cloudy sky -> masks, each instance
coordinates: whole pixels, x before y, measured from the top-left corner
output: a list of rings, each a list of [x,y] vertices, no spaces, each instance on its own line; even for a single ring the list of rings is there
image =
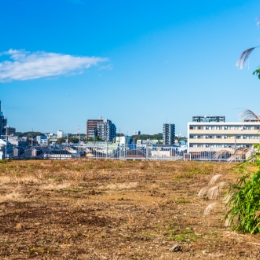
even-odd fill
[[[186,134],[187,123],[193,115],[225,115],[228,121],[237,121],[239,112],[247,108],[260,113],[258,96],[260,92],[260,82],[252,73],[260,63],[260,48],[253,52],[245,68],[241,70],[234,66],[240,54],[246,48],[259,45],[260,33],[257,20],[260,15],[260,2],[256,0],[245,1],[241,0],[167,0],[156,1],[150,0],[112,1],[98,0],[94,1],[84,0],[0,0],[0,26],[1,30],[0,53],[0,97],[4,114],[8,119],[8,124],[16,127],[18,131],[30,131],[55,132],[60,129],[66,132],[77,132],[79,126],[83,134],[87,119],[101,116],[112,120],[116,125],[118,131],[130,134],[136,129],[144,133],[155,133],[162,132],[162,123],[176,123],[176,132]]]

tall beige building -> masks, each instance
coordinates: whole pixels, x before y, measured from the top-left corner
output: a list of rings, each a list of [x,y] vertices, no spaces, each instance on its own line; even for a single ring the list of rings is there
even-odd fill
[[[251,148],[255,144],[260,144],[260,122],[192,122],[188,124],[188,153],[208,152],[212,152],[222,150],[226,150],[231,151],[237,148],[243,147],[244,148]]]

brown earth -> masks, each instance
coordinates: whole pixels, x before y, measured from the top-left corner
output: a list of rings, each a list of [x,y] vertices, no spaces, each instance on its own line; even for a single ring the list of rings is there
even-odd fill
[[[224,181],[225,185],[220,195],[222,198],[229,184],[241,176],[234,170],[229,170],[235,165],[228,163],[177,162],[117,161],[95,161],[81,160],[49,161],[13,161],[0,164],[0,259],[125,259],[260,259],[260,236],[244,234],[232,231],[224,226],[223,215],[226,207],[218,200],[216,205],[206,217],[202,214],[211,201],[206,196],[202,197],[197,196],[200,189],[206,186],[212,177],[217,174],[223,174],[217,182]],[[181,245],[181,251],[177,252],[169,251],[176,244]]]

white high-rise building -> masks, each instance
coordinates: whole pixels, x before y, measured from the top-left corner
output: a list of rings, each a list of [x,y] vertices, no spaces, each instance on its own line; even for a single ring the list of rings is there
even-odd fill
[[[58,130],[57,133],[57,138],[63,138],[64,137],[64,133],[63,130]]]
[[[109,120],[104,120],[103,123],[97,123],[97,135],[104,141],[113,141],[116,137],[116,128],[115,124],[114,124]]]

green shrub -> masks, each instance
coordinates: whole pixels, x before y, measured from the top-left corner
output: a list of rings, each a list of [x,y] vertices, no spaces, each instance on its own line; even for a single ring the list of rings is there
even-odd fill
[[[231,184],[230,189],[227,195],[226,200],[229,210],[225,216],[227,223],[235,230],[241,231],[245,233],[260,233],[260,170],[259,145],[255,147],[257,151],[253,157],[249,159],[246,163],[250,161],[255,165],[257,165],[259,169],[252,174],[244,173],[242,177],[238,181],[236,184]]]

